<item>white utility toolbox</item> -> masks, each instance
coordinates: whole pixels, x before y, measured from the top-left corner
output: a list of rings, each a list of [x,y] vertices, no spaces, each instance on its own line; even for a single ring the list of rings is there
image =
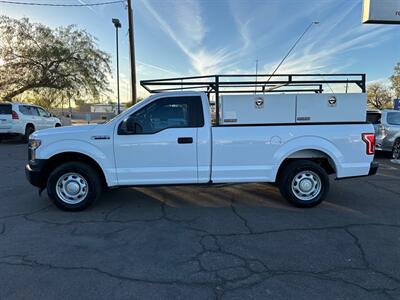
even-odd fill
[[[221,124],[227,125],[242,124],[263,124],[302,123],[322,123],[326,122],[330,123],[343,122],[365,122],[366,116],[367,97],[365,93],[339,93],[335,94],[331,93],[312,93],[308,94],[293,94],[227,95],[220,96],[220,102]]]

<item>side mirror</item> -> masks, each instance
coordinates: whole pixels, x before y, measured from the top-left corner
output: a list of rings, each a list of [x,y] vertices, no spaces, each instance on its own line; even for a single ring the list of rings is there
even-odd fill
[[[129,133],[134,133],[135,129],[135,120],[132,118],[128,118],[126,121],[126,132]]]

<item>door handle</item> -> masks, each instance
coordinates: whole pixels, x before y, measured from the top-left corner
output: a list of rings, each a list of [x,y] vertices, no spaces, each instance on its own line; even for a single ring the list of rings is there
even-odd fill
[[[179,137],[177,140],[178,143],[181,144],[189,144],[193,143],[193,138],[191,137]]]

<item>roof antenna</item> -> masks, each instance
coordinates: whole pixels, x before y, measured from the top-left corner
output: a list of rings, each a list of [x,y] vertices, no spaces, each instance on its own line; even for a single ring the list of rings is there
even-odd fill
[[[258,71],[258,59],[256,59],[256,62],[255,71],[256,69],[255,74],[256,74],[255,79],[255,86],[254,95],[256,95],[257,91],[257,87]]]
[[[313,21],[305,30],[289,50],[288,52],[284,57],[267,80],[263,87],[262,88],[264,94],[265,92],[266,85],[272,77],[273,76],[274,76],[276,72],[284,62],[297,45],[300,41],[313,25],[317,25],[321,22],[317,21]]]

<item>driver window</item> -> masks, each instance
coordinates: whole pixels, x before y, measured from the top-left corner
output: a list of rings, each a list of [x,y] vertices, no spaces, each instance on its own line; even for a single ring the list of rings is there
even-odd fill
[[[201,101],[200,97],[173,97],[169,98],[164,98],[154,101],[130,116],[122,122],[119,128],[119,134],[153,134],[168,128],[197,127],[202,127],[204,123]]]
[[[48,117],[48,113],[44,110],[43,109],[38,107],[37,110],[39,111],[39,115],[42,117]]]

